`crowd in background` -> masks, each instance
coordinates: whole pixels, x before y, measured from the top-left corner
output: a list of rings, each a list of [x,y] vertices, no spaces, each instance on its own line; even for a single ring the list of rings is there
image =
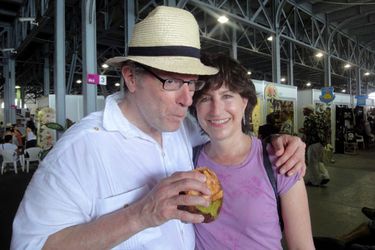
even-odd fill
[[[25,127],[23,130],[26,132],[22,133],[20,128],[14,124],[9,123],[4,127],[2,121],[0,124],[0,154],[4,150],[14,149],[17,155],[21,155],[25,149],[37,146],[37,130],[35,124],[33,120],[28,120]]]

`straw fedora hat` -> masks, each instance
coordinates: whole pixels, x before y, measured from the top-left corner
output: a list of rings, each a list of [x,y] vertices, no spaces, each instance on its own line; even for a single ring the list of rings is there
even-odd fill
[[[218,71],[216,68],[207,66],[201,63],[200,58],[200,46],[199,27],[193,15],[189,12],[178,8],[163,6],[158,6],[143,20],[135,25],[128,50],[128,56],[121,56],[110,58],[106,62],[109,66],[120,67],[124,61],[131,60],[147,66],[165,71],[184,74],[203,75],[215,75]]]

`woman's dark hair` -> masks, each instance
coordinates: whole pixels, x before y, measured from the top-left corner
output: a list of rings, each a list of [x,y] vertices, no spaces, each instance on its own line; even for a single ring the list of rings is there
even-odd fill
[[[226,55],[220,53],[216,54],[202,54],[201,60],[203,64],[218,68],[219,72],[215,75],[211,76],[202,76],[201,79],[206,81],[206,84],[201,91],[196,91],[193,97],[193,105],[189,108],[193,116],[197,117],[195,106],[197,102],[201,97],[202,95],[210,90],[216,90],[220,88],[224,85],[231,91],[240,94],[241,97],[248,99],[247,105],[245,109],[245,120],[242,124],[242,130],[245,134],[251,131],[250,123],[250,119],[253,109],[257,102],[256,92],[255,87],[248,74],[246,69],[237,61]]]
[[[5,135],[4,138],[4,143],[10,143],[12,141],[13,137],[12,135]]]
[[[26,123],[26,127],[30,128],[32,132],[36,135],[37,130],[35,125],[33,121],[30,120]]]

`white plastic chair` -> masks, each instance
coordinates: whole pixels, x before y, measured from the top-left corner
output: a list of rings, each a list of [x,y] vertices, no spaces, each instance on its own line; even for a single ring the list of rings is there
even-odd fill
[[[3,150],[2,152],[3,160],[1,168],[1,174],[3,174],[6,164],[11,163],[13,163],[14,169],[14,171],[17,175],[17,164],[18,158],[16,156],[16,152],[13,150]]]
[[[39,147],[33,147],[25,149],[24,154],[26,156],[26,152],[27,153],[29,157],[25,157],[24,157],[26,164],[26,171],[28,174],[29,170],[29,166],[30,162],[32,162],[37,161],[38,163],[40,162],[39,153],[43,150]]]

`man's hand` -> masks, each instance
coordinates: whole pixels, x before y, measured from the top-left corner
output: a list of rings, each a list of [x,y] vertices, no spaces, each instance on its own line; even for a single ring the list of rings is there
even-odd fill
[[[205,195],[210,195],[210,191],[205,183],[206,177],[202,173],[190,171],[191,172],[179,172],[175,173],[169,177],[164,179],[156,185],[150,193],[134,205],[139,208],[139,213],[138,215],[143,228],[154,227],[160,225],[171,219],[177,219],[189,223],[199,223],[203,222],[204,218],[202,215],[193,214],[188,212],[177,209],[177,206],[181,205],[186,206],[194,205],[209,206],[209,202],[201,196],[183,195],[180,193],[189,190],[195,190],[204,194]]]
[[[300,176],[303,177],[306,171],[305,156],[305,150],[306,146],[304,142],[298,137],[285,134],[280,135],[276,135],[271,137],[271,143],[275,151],[276,156],[279,156],[275,164],[279,168],[279,172],[282,174],[286,173],[289,177],[299,171],[302,171]]]

